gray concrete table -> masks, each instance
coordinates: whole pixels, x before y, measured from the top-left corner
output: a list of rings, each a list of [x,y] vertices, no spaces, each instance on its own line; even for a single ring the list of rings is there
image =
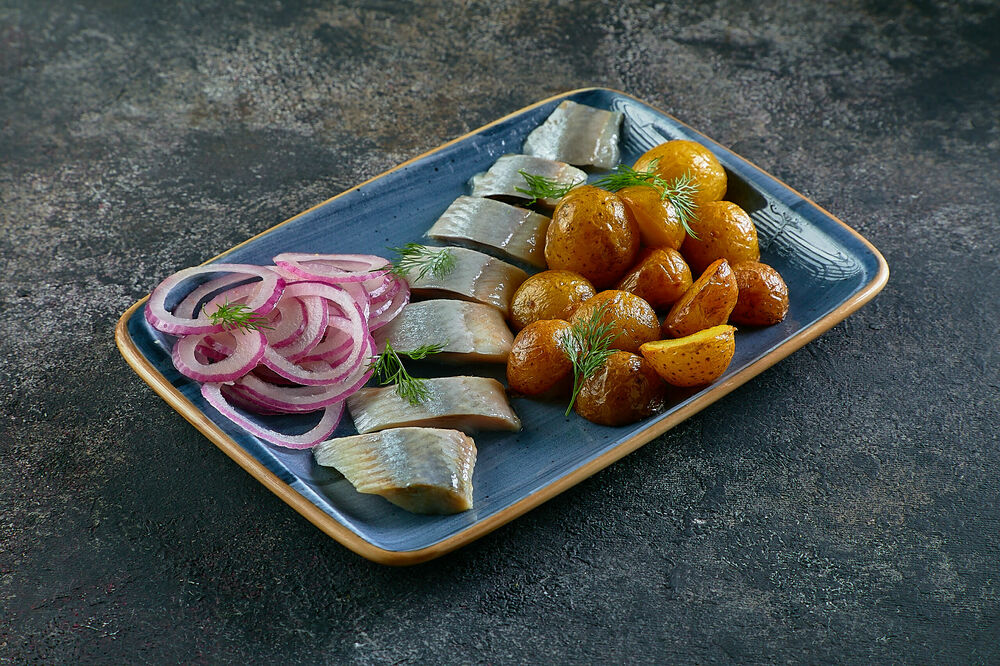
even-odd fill
[[[999,335],[1000,6],[995,2],[710,2],[706,3],[494,2],[87,2],[6,0],[0,11],[0,663],[232,663],[831,662],[996,663],[1000,660]],[[884,252],[893,272],[885,292],[855,316],[666,435],[512,524],[447,557],[415,568],[391,569],[364,561],[319,532],[216,449],[141,382],[118,356],[111,331],[120,313],[172,270],[194,264],[414,155],[548,95],[591,84],[619,88],[665,109],[778,176],[859,230]]]

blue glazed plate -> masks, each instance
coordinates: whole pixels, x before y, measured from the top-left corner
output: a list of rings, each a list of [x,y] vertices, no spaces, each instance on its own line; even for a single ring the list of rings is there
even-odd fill
[[[405,163],[276,226],[207,262],[267,264],[280,252],[384,253],[386,247],[417,241],[454,199],[468,192],[467,181],[505,153],[518,152],[525,137],[564,99],[624,113],[622,161],[631,165],[646,150],[669,139],[686,138],[707,145],[729,172],[728,198],[744,207],[757,225],[763,261],[777,268],[790,288],[790,312],[782,324],[737,333],[736,355],[724,376],[710,387],[677,394],[668,411],[627,427],[603,427],[563,413],[563,406],[527,400],[512,401],[525,427],[519,434],[479,433],[475,437],[479,453],[474,479],[474,509],[454,516],[420,516],[407,513],[379,497],[359,494],[342,477],[315,465],[309,451],[290,451],[264,443],[228,421],[203,400],[197,384],[176,373],[163,339],[142,317],[143,298],[121,316],[115,338],[125,359],[156,392],[247,471],[330,536],[366,558],[389,564],[412,564],[436,557],[482,536],[600,470],[721,397],[835,325],[875,296],[888,280],[888,266],[878,251],[852,229],[773,177],[670,116],[624,93],[597,88],[574,91],[539,102]],[[503,368],[482,366],[462,370],[502,378]],[[337,434],[355,433],[346,417]],[[432,375],[436,369],[428,363],[419,372]]]

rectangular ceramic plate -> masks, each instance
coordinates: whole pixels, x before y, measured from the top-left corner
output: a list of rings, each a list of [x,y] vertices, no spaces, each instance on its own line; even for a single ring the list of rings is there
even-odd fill
[[[413,564],[444,554],[499,527],[624,456],[721,397],[841,321],[877,294],[888,280],[888,267],[879,252],[852,229],[768,174],[666,114],[628,95],[607,89],[584,89],[544,100],[435,149],[284,222],[209,261],[266,264],[279,252],[384,253],[386,248],[418,240],[455,198],[468,192],[467,181],[505,153],[519,152],[524,138],[564,99],[624,113],[621,162],[632,164],[644,151],[666,140],[682,138],[700,142],[714,151],[729,174],[728,198],[748,210],[758,229],[763,261],[777,268],[789,285],[791,310],[781,325],[738,332],[736,355],[724,376],[713,385],[680,395],[665,413],[627,427],[598,427],[574,415],[563,417],[563,406],[521,399],[512,401],[525,426],[519,434],[480,433],[475,436],[479,455],[474,477],[474,509],[454,516],[421,516],[407,513],[379,497],[359,494],[341,477],[315,465],[309,451],[290,451],[264,443],[228,421],[202,399],[198,385],[178,374],[172,366],[163,336],[149,327],[141,313],[145,298],[124,313],[116,328],[116,341],[127,362],[159,395],[247,471],[331,537],[366,558],[389,564]],[[503,368],[476,367],[462,371],[502,377]],[[350,418],[345,418],[337,434],[354,434]]]

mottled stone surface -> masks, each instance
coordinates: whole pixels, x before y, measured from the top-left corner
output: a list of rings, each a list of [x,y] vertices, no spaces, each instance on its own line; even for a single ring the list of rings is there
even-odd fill
[[[329,2],[8,2],[0,2],[0,624],[0,663],[67,662],[347,663],[522,662],[997,662],[1000,658],[1000,394],[998,245],[1000,241],[1000,6],[995,2],[708,2],[704,3],[359,1]],[[415,568],[393,569],[365,562],[319,532],[216,449],[141,382],[119,357],[111,333],[119,314],[169,272],[195,264],[384,169],[552,93],[591,84],[625,90],[670,112],[770,171],[854,226],[882,249],[893,271],[885,292],[855,316],[666,435],[512,524],[448,557]]]

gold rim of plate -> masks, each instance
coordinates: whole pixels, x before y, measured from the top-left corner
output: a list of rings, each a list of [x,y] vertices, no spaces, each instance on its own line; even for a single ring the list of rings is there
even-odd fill
[[[618,446],[502,510],[439,542],[417,550],[403,551],[386,550],[370,543],[340,523],[280,479],[230,437],[177,389],[141,354],[127,330],[128,321],[136,310],[145,304],[149,296],[142,298],[124,312],[115,327],[115,341],[124,359],[143,380],[172,407],[227,455],[277,496],[326,534],[355,553],[377,563],[398,566],[419,564],[449,553],[493,531],[584,480],[647,443],[721,398],[825,332],[866,304],[883,289],[889,278],[889,267],[881,253],[865,238],[841,220],[776,177],[739,155],[745,161],[794,192],[842,226],[871,251],[878,261],[878,272],[868,284],[826,316],[787,339],[770,353],[712,387],[704,394],[624,441]],[[667,113],[627,93],[604,87],[588,87],[561,93],[522,108],[406,161],[318,204],[280,223],[205,261],[204,265],[334,200],[438,151],[520,114],[561,98],[596,90],[610,91],[649,107],[714,143],[711,139]]]

